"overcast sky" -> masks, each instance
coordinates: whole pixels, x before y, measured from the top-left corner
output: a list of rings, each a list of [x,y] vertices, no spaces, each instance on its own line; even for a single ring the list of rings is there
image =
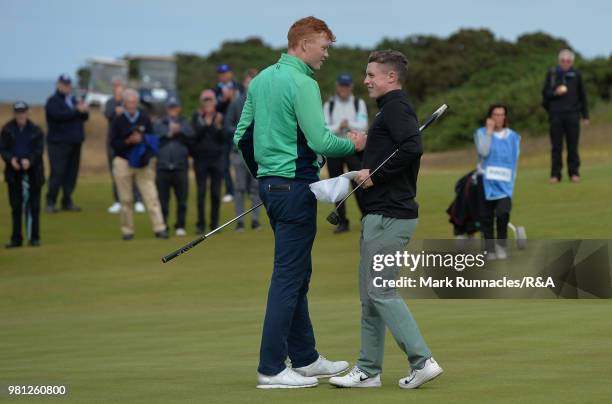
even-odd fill
[[[415,34],[432,34],[445,37],[461,28],[489,28],[498,37],[511,40],[526,32],[543,31],[566,39],[587,58],[612,54],[612,2],[601,0],[568,1],[564,0],[488,0],[461,1],[441,0],[436,1],[384,0],[353,1],[311,0],[306,1],[250,0],[209,1],[153,0],[146,1],[108,0],[85,1],[81,0],[0,0],[0,78],[56,78],[61,71],[73,74],[86,58],[94,56],[118,57],[127,54],[151,54],[170,55],[178,51],[205,54],[218,47],[223,40],[258,36],[273,47],[285,45],[287,28],[297,19],[310,14],[326,20],[336,35],[339,44],[371,47],[383,37],[401,38]]]

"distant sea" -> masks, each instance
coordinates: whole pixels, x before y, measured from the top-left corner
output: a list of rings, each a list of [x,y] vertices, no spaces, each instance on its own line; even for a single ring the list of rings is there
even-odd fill
[[[55,79],[4,79],[0,78],[0,103],[12,103],[20,100],[26,102],[31,105],[41,105],[45,103],[47,98],[55,91]]]

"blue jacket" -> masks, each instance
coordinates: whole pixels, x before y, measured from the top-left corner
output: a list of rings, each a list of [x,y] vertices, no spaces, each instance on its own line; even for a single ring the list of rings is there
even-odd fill
[[[74,108],[70,108],[66,102],[66,96],[57,91],[47,101],[45,107],[46,116],[48,127],[47,141],[50,143],[82,143],[84,140],[84,123],[89,117],[88,112],[82,113]],[[70,95],[74,107],[77,103],[75,97]]]

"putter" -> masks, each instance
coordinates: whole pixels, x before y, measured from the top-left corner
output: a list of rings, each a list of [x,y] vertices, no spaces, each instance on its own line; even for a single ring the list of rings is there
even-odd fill
[[[370,173],[364,180],[351,190],[336,206],[332,212],[328,215],[326,219],[330,224],[334,225],[338,225],[340,221],[340,217],[338,213],[338,208],[357,190],[374,174],[389,160],[396,155],[399,151],[399,149],[395,149],[395,151],[388,156],[382,163],[372,171]],[[419,130],[421,132],[440,117],[447,110],[448,106],[445,104],[443,104],[422,124]]]
[[[31,242],[31,235],[32,219],[30,205],[31,205],[30,196],[30,183],[28,174],[27,173],[22,176],[22,192],[23,210],[26,216],[26,239]]]
[[[164,264],[184,253],[188,251],[214,234],[227,226],[232,223],[233,223],[263,205],[263,201],[259,203],[243,213],[227,222],[204,235],[203,235],[180,248],[165,256],[161,259]]]

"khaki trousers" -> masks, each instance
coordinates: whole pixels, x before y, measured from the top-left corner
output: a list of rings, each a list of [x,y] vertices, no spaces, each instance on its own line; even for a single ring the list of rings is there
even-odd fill
[[[134,168],[130,167],[126,159],[118,157],[113,158],[113,174],[117,188],[118,195],[121,206],[120,216],[121,230],[124,235],[134,234],[133,206],[134,202],[133,185],[135,180],[150,218],[154,232],[159,232],[166,229],[162,214],[155,181],[155,173],[156,159],[151,159],[147,166],[140,168]]]

